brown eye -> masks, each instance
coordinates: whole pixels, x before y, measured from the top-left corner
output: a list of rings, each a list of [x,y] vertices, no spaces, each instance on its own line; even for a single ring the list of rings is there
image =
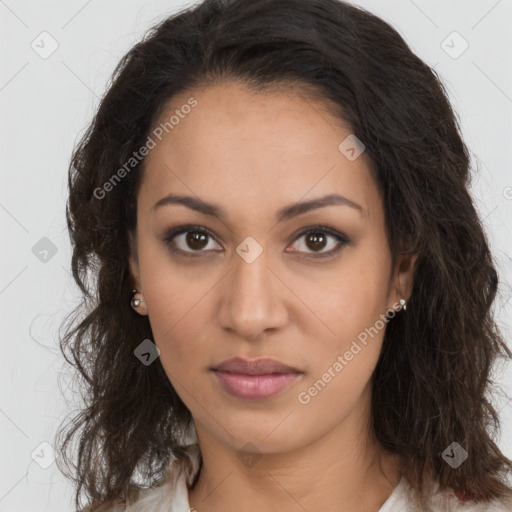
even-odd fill
[[[326,245],[327,238],[324,233],[318,232],[313,232],[306,235],[306,246],[314,251],[319,251],[323,249]]]
[[[163,241],[168,246],[171,251],[188,256],[198,256],[215,251],[222,250],[222,248],[208,232],[201,227],[189,226],[181,226],[171,230],[165,237]]]
[[[290,252],[317,258],[328,257],[334,256],[342,247],[351,242],[347,237],[327,227],[319,226],[311,228],[304,232],[297,238],[295,243]]]
[[[331,257],[335,256],[341,249],[345,245],[349,244],[350,240],[344,235],[326,226],[314,226],[302,233],[296,240],[295,244],[291,248],[286,250],[286,252],[297,253],[303,256],[309,256],[314,258]],[[189,256],[193,257],[206,255],[209,253],[222,251],[223,249],[209,232],[200,226],[187,225],[177,227],[173,229],[164,237],[163,242],[168,246],[171,251],[180,255]]]
[[[193,232],[191,231],[186,233],[185,239],[187,244],[191,249],[198,250],[203,249],[207,245],[207,241],[208,235],[204,233],[200,232]]]

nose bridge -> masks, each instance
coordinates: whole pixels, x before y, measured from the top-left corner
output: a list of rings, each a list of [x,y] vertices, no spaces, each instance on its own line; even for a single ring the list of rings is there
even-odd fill
[[[231,262],[232,268],[228,275],[228,281],[222,286],[222,302],[219,313],[219,321],[222,327],[232,329],[245,338],[255,338],[261,331],[282,326],[286,319],[286,312],[284,304],[280,296],[281,290],[274,275],[266,265],[270,265],[269,252],[264,250],[254,259],[254,255],[258,250],[253,241],[249,240],[247,244],[241,243],[234,254]]]

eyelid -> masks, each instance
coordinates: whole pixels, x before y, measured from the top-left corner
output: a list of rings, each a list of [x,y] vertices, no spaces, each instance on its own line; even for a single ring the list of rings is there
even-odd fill
[[[177,253],[181,255],[193,257],[203,257],[212,251],[185,251],[173,246],[173,240],[175,237],[188,232],[197,232],[205,234],[214,240],[219,245],[220,245],[215,236],[207,229],[198,225],[187,224],[185,225],[180,225],[170,229],[162,239],[165,245],[167,245],[172,252]]]
[[[337,244],[335,248],[325,252],[310,252],[290,251],[289,253],[296,255],[300,257],[317,259],[335,257],[344,246],[349,244],[353,241],[348,236],[336,229],[326,224],[314,224],[301,229],[296,232],[291,239],[292,242],[301,238],[302,237],[311,233],[323,233],[337,240]]]
[[[316,224],[302,228],[292,235],[291,240],[288,245],[302,237],[311,233],[323,233],[336,239],[337,243],[337,247],[326,252],[314,252],[288,251],[289,254],[293,254],[301,257],[318,259],[323,258],[333,257],[340,251],[342,247],[351,243],[351,241],[345,234],[330,226],[325,224]],[[169,248],[172,252],[191,257],[203,257],[207,255],[211,255],[212,250],[186,251],[173,246],[172,242],[175,237],[184,233],[191,232],[197,232],[205,234],[212,239],[219,245],[221,245],[210,231],[202,226],[188,224],[186,225],[180,225],[170,229],[165,235],[162,240]],[[221,252],[217,250],[212,252]]]

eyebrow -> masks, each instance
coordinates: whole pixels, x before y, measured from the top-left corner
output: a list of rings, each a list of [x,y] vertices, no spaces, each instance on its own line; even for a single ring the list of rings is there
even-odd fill
[[[281,222],[292,218],[318,208],[334,205],[348,206],[363,214],[364,210],[362,206],[347,198],[338,194],[331,194],[326,196],[294,204],[281,208],[276,215],[276,221]],[[219,206],[205,201],[196,197],[180,195],[170,193],[156,202],[152,208],[153,212],[159,208],[170,205],[178,204],[203,214],[225,220],[227,216],[226,212]]]

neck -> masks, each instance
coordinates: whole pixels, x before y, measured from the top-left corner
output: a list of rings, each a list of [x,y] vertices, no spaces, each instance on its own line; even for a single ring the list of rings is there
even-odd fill
[[[369,428],[362,428],[369,423],[356,415],[352,415],[334,429],[311,442],[292,451],[276,453],[259,453],[250,457],[242,458],[237,450],[227,446],[209,433],[201,423],[195,422],[202,455],[203,463],[199,477],[193,488],[189,490],[189,505],[198,512],[247,512],[256,510],[319,511],[327,510],[369,512],[377,512],[393,491],[400,478],[400,460],[398,456],[386,452],[377,441]]]

